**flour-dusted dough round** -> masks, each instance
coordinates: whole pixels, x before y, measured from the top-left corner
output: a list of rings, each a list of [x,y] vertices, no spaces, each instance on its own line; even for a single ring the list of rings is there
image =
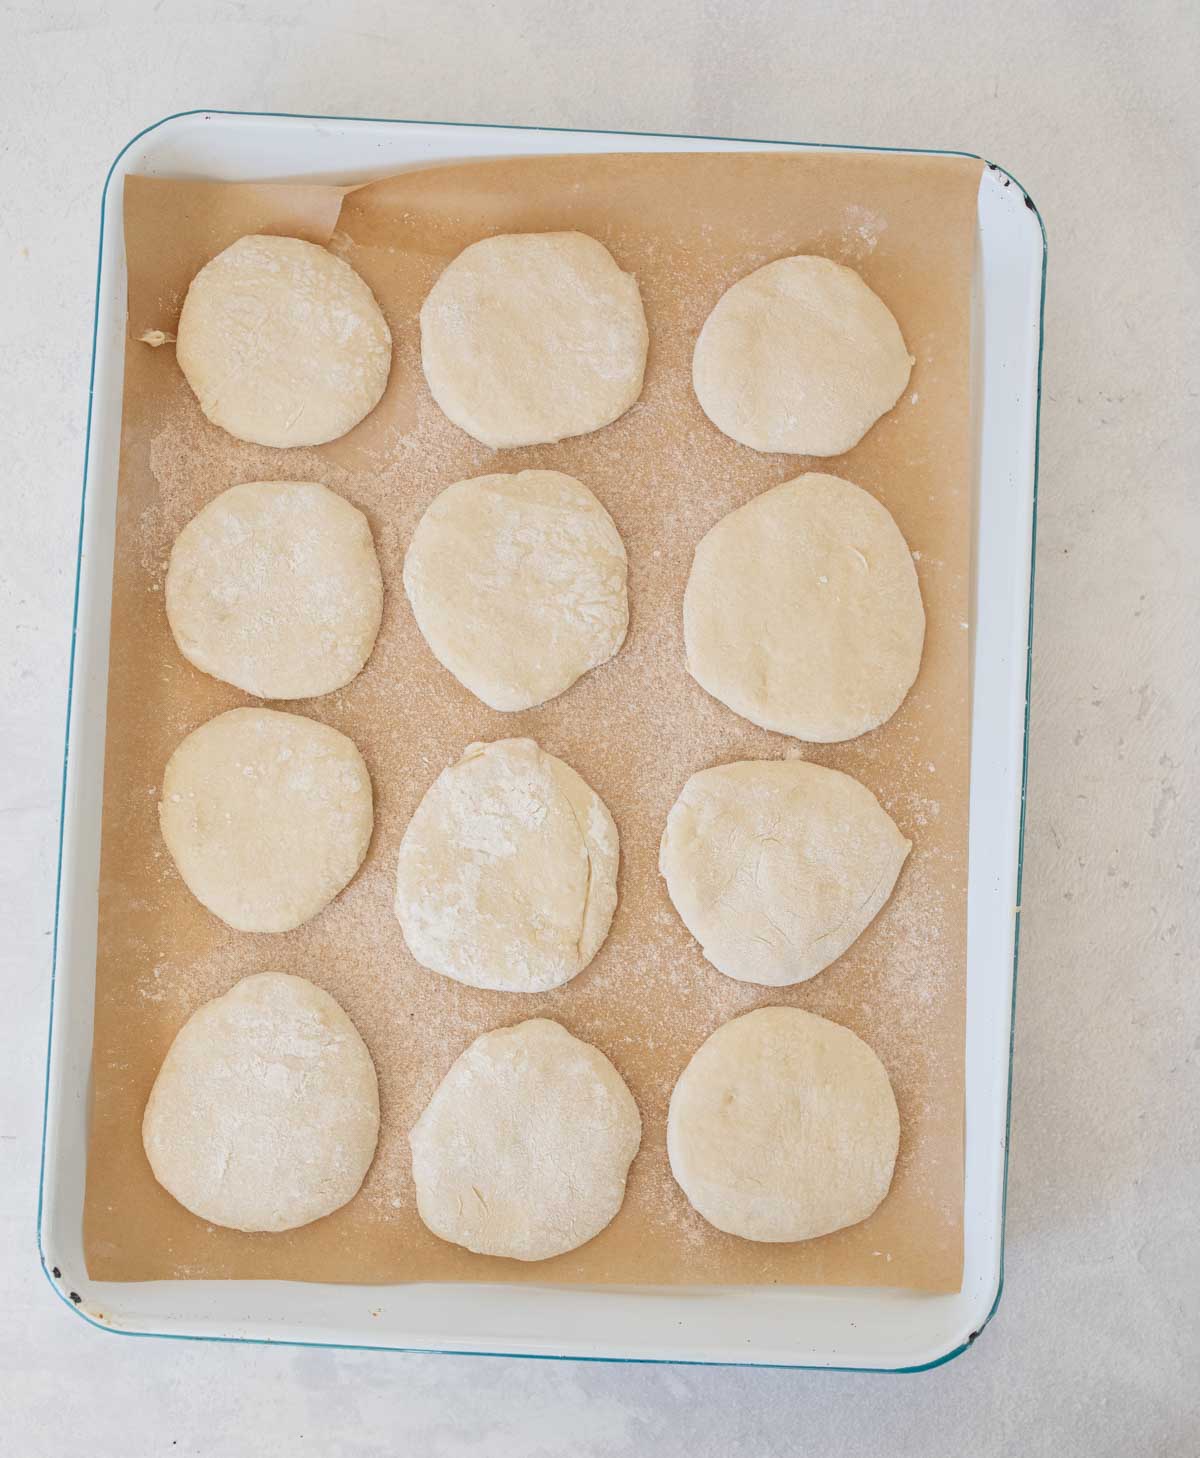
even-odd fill
[[[347,501],[319,483],[255,482],[232,486],[208,504],[182,529],[173,546],[165,586],[166,613],[180,652],[199,669],[264,699],[294,699],[326,694],[345,685],[361,670],[372,650],[381,620],[383,592],[381,574],[367,518]]]
[[[699,336],[693,358],[693,385],[702,409],[723,433],[760,451],[833,457],[851,449],[880,417],[894,406],[907,385],[913,361],[892,313],[855,271],[821,256],[798,255],[767,264],[732,285],[714,307]]]
[[[237,438],[268,447],[313,446],[343,436],[374,408],[384,391],[391,365],[391,335],[370,288],[348,264],[320,246],[292,237],[249,235],[237,240],[203,267],[191,282],[179,319],[175,357],[207,418]]]
[[[669,1104],[667,1144],[672,1173],[694,1208],[715,1228],[757,1242],[787,1242],[811,1239],[863,1221],[879,1206],[890,1188],[899,1142],[899,1115],[887,1073],[873,1050],[846,1027],[798,1009],[772,1006],[745,1014],[719,1027],[695,1053],[676,1085]]]
[[[674,906],[711,963],[733,979],[769,986],[789,986],[812,978],[843,954],[886,903],[911,846],[866,786],[846,774],[801,760],[736,762],[700,771],[688,780],[669,815],[661,842],[659,864]]]
[[[573,769],[526,738],[469,745],[459,762],[443,771],[422,799],[404,835],[399,856],[395,910],[409,948],[420,964],[466,985],[512,992],[541,992],[564,984],[586,967],[606,937],[616,905],[619,845],[616,827],[604,803]]]
[[[164,840],[187,886],[202,904],[236,930],[281,933],[299,926],[325,907],[351,880],[364,859],[373,828],[373,790],[363,758],[348,736],[309,718],[268,709],[244,708],[225,712],[190,733],[177,747],[165,768],[159,815]]]
[[[581,675],[612,657],[623,643],[628,622],[627,561],[622,540],[609,514],[590,490],[576,479],[556,471],[528,470],[514,475],[494,474],[458,482],[442,491],[423,514],[404,562],[404,584],[420,629],[438,660],[490,708],[509,711],[534,707],[564,692]]]
[[[806,474],[767,491],[719,521],[698,545],[683,601],[687,668],[702,687],[737,713],[765,728],[815,742],[844,741],[879,726],[895,712],[918,675],[926,619],[911,553],[891,515],[875,498],[851,483],[830,475]]]
[[[425,301],[420,312],[422,363],[432,396],[449,419],[479,441],[496,449],[551,442],[597,430],[621,416],[641,394],[648,343],[647,326],[636,278],[622,271],[604,245],[578,231],[500,235],[470,245],[444,269]]]
[[[199,1007],[176,1034],[153,1086],[142,1120],[143,1145],[156,1179],[184,1207],[207,1222],[244,1231],[282,1231],[305,1225],[343,1206],[357,1193],[374,1156],[379,1128],[377,1077],[371,1056],[349,1017],[333,998],[304,978],[275,973],[247,976],[225,994]]]
[[[641,1121],[635,1101],[614,1066],[599,1050],[575,1037],[554,1021],[534,1019],[482,1034],[453,1064],[409,1135],[420,1218],[435,1235],[478,1253],[536,1262],[567,1252],[587,1243],[610,1223],[622,1205],[628,1168],[641,1142]]]

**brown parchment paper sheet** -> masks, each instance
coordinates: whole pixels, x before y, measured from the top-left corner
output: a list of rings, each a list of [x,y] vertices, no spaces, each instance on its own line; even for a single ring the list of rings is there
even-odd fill
[[[93,1279],[274,1278],[348,1282],[459,1280],[554,1283],[857,1284],[957,1290],[962,1262],[963,1073],[969,720],[968,631],[970,477],[969,338],[978,162],[962,159],[804,153],[529,157],[412,171],[360,189],[125,180],[129,310],[110,667],[85,1251]],[[386,608],[377,648],[363,673],[340,693],[285,706],[346,731],[362,749],[375,783],[376,828],[366,863],[348,890],[308,925],[279,937],[235,933],[202,908],[182,885],[158,834],[156,805],[163,764],[185,732],[248,697],[192,669],[175,649],[163,613],[163,577],[172,539],[194,512],[232,483],[257,479],[324,480],[369,514],[385,575]],[[849,744],[812,747],[753,727],[707,696],[684,670],[681,594],[697,540],[727,511],[806,469],[833,470],[872,491],[891,509],[914,552],[929,623],[915,690],[889,724]],[[251,1235],[212,1227],[188,1213],[154,1182],[140,1143],[141,1112],[163,1054],[186,1016],[244,975],[269,968],[307,975],[338,998],[365,1037],[380,1073],[383,1125],[376,1159],[359,1196],[335,1215],[285,1235]],[[471,741],[529,734],[577,769],[608,803],[621,833],[620,902],[609,938],[589,969],[547,995],[513,996],[461,987],[416,965],[390,910],[398,840],[426,787]],[[889,1198],[866,1223],[805,1244],[757,1245],[718,1233],[692,1211],[668,1172],[664,1124],[670,1088],[697,1045],[729,1017],[768,1003],[801,1006],[849,1025],[880,1053],[896,1090],[903,1125],[899,1161]],[[601,1235],[575,1252],[536,1265],[476,1256],[433,1237],[416,1215],[406,1134],[454,1057],[482,1030],[538,1015],[552,1017],[608,1053],[643,1111],[644,1134],[621,1213]],[[915,844],[891,901],[851,951],[815,979],[791,990],[736,984],[708,965],[672,909],[656,866],[665,814],[691,772],[719,761],[805,755],[860,777]],[[436,663],[417,631],[400,582],[403,553],[420,514],[440,488],[469,475],[536,466],[565,470],[591,485],[614,517],[630,554],[631,627],[621,654],[545,707],[507,716],[482,706]],[[577,228],[599,238],[640,282],[652,339],[643,397],[610,428],[551,446],[493,453],[448,423],[431,400],[419,367],[418,306],[442,267],[468,243],[493,232]],[[190,276],[214,253],[249,231],[288,233],[331,243],[372,285],[394,331],[395,364],[385,401],[354,433],[323,450],[267,450],[236,441],[204,421],[168,346],[137,342],[150,328],[172,333]],[[724,437],[703,417],[690,388],[690,351],[703,320],[727,285],[770,259],[812,250],[853,265],[893,309],[917,362],[905,397],[847,457],[824,461],[757,453]]]

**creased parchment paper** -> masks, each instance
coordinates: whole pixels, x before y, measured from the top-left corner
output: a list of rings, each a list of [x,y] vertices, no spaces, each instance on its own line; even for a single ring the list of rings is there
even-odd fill
[[[126,179],[129,308],[105,773],[92,1109],[85,1219],[86,1263],[93,1279],[274,1278],[348,1282],[459,1280],[556,1283],[853,1284],[957,1290],[962,1262],[963,1063],[968,786],[969,336],[978,163],[966,159],[803,153],[529,157],[416,170],[358,189]],[[182,736],[218,712],[251,700],[191,668],[174,647],[163,613],[163,577],[172,540],[191,515],[230,484],[257,479],[323,480],[368,513],[385,573],[386,609],[377,647],[363,674],[340,693],[287,706],[348,732],[366,756],[376,791],[376,830],[366,863],[345,894],[304,928],[279,936],[237,934],[203,909],[183,886],[158,835],[156,808],[163,764]],[[697,540],[727,511],[806,469],[833,470],[873,492],[891,509],[914,552],[929,622],[923,664],[914,692],[890,723],[850,744],[818,748],[755,728],[707,696],[684,671],[681,594]],[[154,1182],[140,1144],[141,1113],[161,1058],[186,1015],[244,975],[269,969],[305,974],[338,998],[364,1035],[379,1071],[384,1122],[377,1157],[359,1197],[333,1216],[286,1235],[251,1235],[211,1227],[184,1210]],[[515,996],[464,988],[417,966],[390,910],[398,841],[424,790],[470,741],[528,734],[576,768],[609,805],[621,833],[620,903],[607,944],[577,980],[547,995]],[[691,1054],[712,1030],[741,1011],[782,1002],[848,1024],[879,1052],[895,1085],[903,1126],[892,1193],[868,1222],[807,1244],[757,1245],[718,1233],[692,1211],[668,1172],[664,1127],[669,1090]],[[614,1060],[641,1107],[645,1133],[620,1216],[583,1249],[537,1265],[475,1256],[431,1236],[416,1215],[406,1134],[452,1060],[482,1030],[537,1015],[555,1018]],[[707,964],[670,905],[656,863],[666,812],[692,771],[735,758],[804,755],[859,776],[915,844],[890,903],[847,955],[811,982],[792,989],[760,989],[728,980]],[[417,631],[401,585],[402,556],[421,512],[441,487],[469,475],[537,466],[564,470],[590,485],[613,515],[630,553],[631,627],[623,652],[544,708],[508,715],[484,708],[436,663]],[[652,338],[642,400],[612,427],[558,445],[492,453],[452,426],[433,404],[419,369],[418,306],[441,269],[464,245],[493,232],[577,228],[599,238],[640,281]],[[250,231],[288,233],[327,243],[364,274],[388,316],[396,346],[391,386],[377,411],[345,439],[321,450],[276,451],[239,443],[205,422],[175,363],[173,346],[140,343],[147,330],[173,334],[189,278],[213,253]],[[703,320],[727,285],[770,259],[812,250],[854,266],[894,311],[917,362],[904,399],[848,456],[825,462],[757,453],[722,436],[703,416],[690,390],[690,351]]]

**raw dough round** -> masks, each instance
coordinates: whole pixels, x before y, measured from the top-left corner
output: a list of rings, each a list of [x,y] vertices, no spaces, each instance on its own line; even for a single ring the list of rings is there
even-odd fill
[[[191,282],[177,326],[176,360],[208,419],[238,439],[273,447],[310,446],[344,435],[370,412],[382,396],[391,366],[391,335],[370,288],[348,264],[320,246],[292,237],[249,235],[237,240],[203,267]]]
[[[541,750],[533,740],[525,738],[469,745],[459,762],[443,771],[422,799],[404,835],[399,854],[395,911],[412,954],[423,966],[467,985],[511,992],[541,992],[564,984],[586,967],[606,937],[616,905],[619,845],[616,827],[604,803],[571,767]]]
[[[685,593],[684,628],[688,669],[702,687],[737,713],[765,728],[818,743],[849,740],[885,722],[896,711],[918,675],[926,619],[910,550],[887,509],[865,491],[833,475],[807,474],[767,491],[719,521],[699,543]]]
[[[180,652],[199,669],[264,699],[295,699],[326,694],[347,684],[362,669],[374,645],[382,614],[382,579],[368,522],[361,512],[321,484],[291,482],[256,482],[230,487],[201,510],[181,531],[172,550],[165,588],[166,613]]]
[[[185,883],[201,903],[237,931],[284,932],[299,926],[325,907],[351,880],[365,857],[374,824],[372,787],[365,763],[351,739],[328,726],[298,715],[257,708],[240,708],[221,714],[186,736],[165,768],[159,814],[163,837]]]
[[[534,1261],[569,1252],[589,1241],[610,1223],[622,1205],[628,1168],[641,1142],[641,1121],[635,1101],[611,1062],[596,1048],[576,1038],[553,1020],[534,1019],[482,1034],[453,1064],[409,1135],[420,1218],[436,1236],[480,1254]]]
[[[787,1242],[811,1239],[865,1220],[882,1202],[891,1183],[899,1142],[899,1115],[886,1070],[870,1047],[846,1027],[798,1009],[769,1006],[723,1024],[696,1052],[675,1086],[669,1105],[667,1144],[672,1173],[695,1209],[717,1229],[754,1241]]]
[[[565,691],[581,675],[612,657],[623,643],[628,621],[626,549],[610,516],[591,491],[576,479],[556,471],[528,470],[515,475],[495,474],[458,482],[440,493],[422,516],[404,563],[404,585],[423,635],[439,661],[490,708],[512,711],[537,706]]]
[[[844,953],[886,903],[911,846],[869,790],[849,775],[801,760],[735,762],[700,771],[689,779],[669,815],[661,842],[659,864],[674,906],[711,963],[733,979],[769,986],[789,986],[812,978]]]
[[[177,1033],[153,1085],[142,1122],[143,1145],[156,1179],[180,1204],[205,1221],[243,1231],[283,1231],[305,1225],[343,1206],[357,1193],[374,1156],[379,1128],[377,1077],[371,1056],[349,1017],[333,998],[304,978],[275,973],[247,976],[228,992],[198,1008]]]
[[[500,235],[470,245],[445,268],[424,302],[420,313],[422,364],[433,398],[451,421],[493,449],[548,443],[596,430],[621,416],[641,394],[648,343],[647,326],[636,278],[622,272],[605,246],[578,231]]]
[[[700,332],[693,358],[693,388],[706,415],[725,434],[760,451],[834,457],[851,449],[904,392],[914,363],[891,311],[853,270],[821,256],[801,255],[770,262],[732,285],[718,302]]]

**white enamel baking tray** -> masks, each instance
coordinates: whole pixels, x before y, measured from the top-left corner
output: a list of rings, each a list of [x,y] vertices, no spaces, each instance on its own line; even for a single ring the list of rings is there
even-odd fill
[[[973,565],[973,689],[966,1072],[965,1265],[961,1293],[935,1296],[868,1288],[590,1288],[424,1284],[372,1287],[275,1282],[96,1283],[87,1278],[82,1255],[82,1221],[92,1033],[103,756],[125,319],[122,184],[127,173],[199,178],[357,181],[415,165],[497,155],[623,151],[787,150],[811,144],[277,115],[189,112],[167,118],[136,136],[117,157],[104,189],[65,756],[39,1223],[40,1258],[53,1288],[78,1315],[105,1330],[135,1335],[614,1360],[750,1364],[915,1371],[941,1363],[966,1349],[995,1312],[1001,1290],[1013,1003],[1019,921],[1045,244],[1040,218],[1021,186],[999,167],[984,168],[979,192],[975,347],[977,453]]]

